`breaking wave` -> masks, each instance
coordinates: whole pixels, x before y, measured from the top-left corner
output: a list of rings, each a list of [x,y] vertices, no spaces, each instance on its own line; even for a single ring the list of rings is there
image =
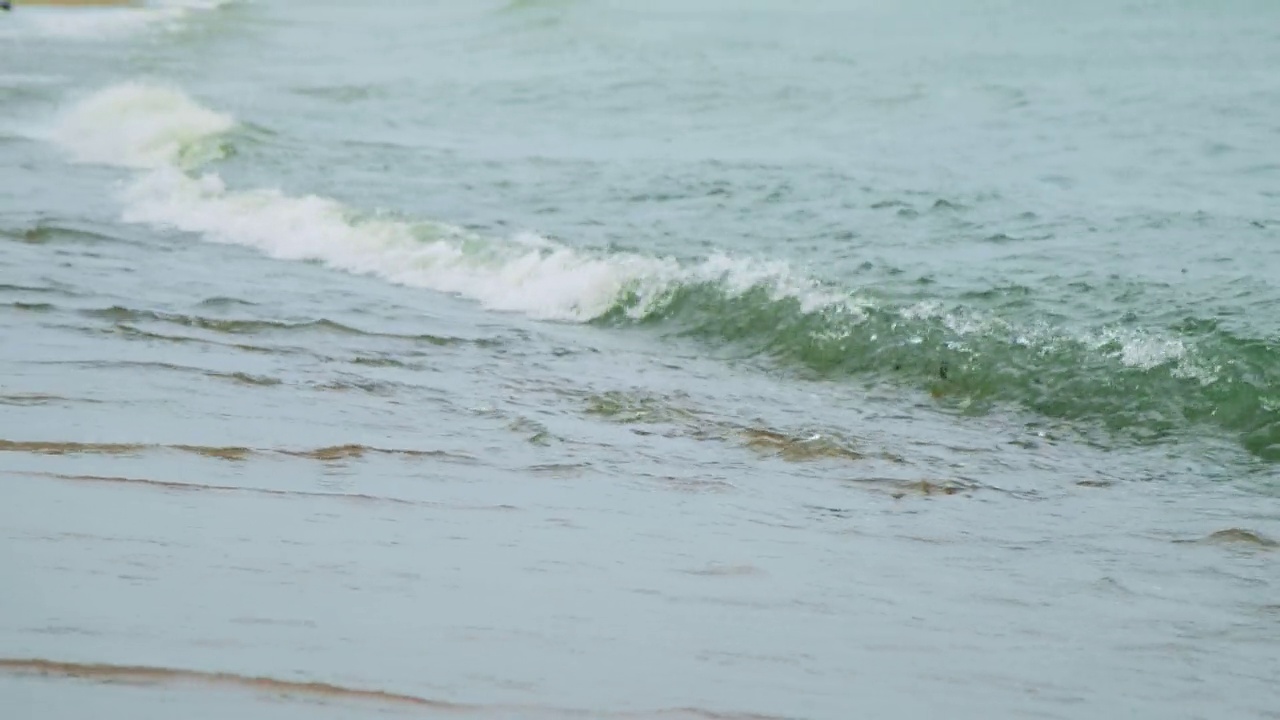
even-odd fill
[[[136,171],[122,192],[125,221],[195,233],[207,240],[250,247],[277,259],[317,261],[335,269],[465,297],[493,310],[520,313],[536,319],[614,325],[654,324],[749,355],[767,357],[811,375],[894,383],[932,394],[940,404],[961,412],[984,412],[1004,403],[1141,442],[1158,442],[1214,425],[1232,433],[1258,458],[1280,461],[1280,346],[1271,341],[1238,337],[1208,321],[1191,318],[1176,326],[1155,330],[1119,325],[1081,330],[1013,323],[970,307],[932,302],[902,303],[817,281],[782,262],[713,255],[694,262],[634,253],[587,252],[529,233],[503,239],[483,237],[443,223],[366,214],[320,195],[291,196],[270,188],[236,190],[204,166],[224,155],[236,124],[231,117],[204,107],[176,88],[134,83],[108,87],[70,107],[52,131],[52,139],[80,161],[110,164]]]
[[[132,4],[116,7],[43,7],[38,4],[14,3],[19,6],[0,23],[0,39],[18,40],[35,39],[49,39],[95,41],[110,40],[128,36],[153,28],[178,28],[194,14],[211,11],[228,4],[231,0],[154,0],[145,4]]]

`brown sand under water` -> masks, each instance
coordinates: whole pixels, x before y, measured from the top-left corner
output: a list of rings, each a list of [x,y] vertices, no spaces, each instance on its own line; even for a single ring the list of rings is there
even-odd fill
[[[361,701],[389,705],[416,707],[434,713],[446,712],[459,715],[473,715],[527,711],[544,712],[546,708],[524,708],[517,706],[489,706],[462,704],[383,690],[347,687],[323,682],[290,680],[269,677],[162,667],[66,662],[37,658],[0,658],[0,673],[69,678],[109,683],[132,683],[144,685],[169,685],[192,684],[260,692],[274,696]],[[658,718],[697,718],[701,720],[783,720],[777,717],[757,714],[723,713],[693,708],[676,708],[644,712],[592,712],[568,709],[556,710],[557,714],[567,717]]]
[[[170,445],[139,443],[95,443],[68,441],[16,441],[0,439],[0,452],[21,452],[45,455],[97,454],[102,455],[137,455],[148,451],[171,450],[229,461],[244,461],[254,456],[275,454],[312,459],[329,462],[360,458],[370,454],[397,456],[408,458],[434,458],[466,463],[474,462],[475,458],[470,455],[437,450],[374,447],[352,443],[309,449],[267,449],[236,446],[209,446],[182,444]]]

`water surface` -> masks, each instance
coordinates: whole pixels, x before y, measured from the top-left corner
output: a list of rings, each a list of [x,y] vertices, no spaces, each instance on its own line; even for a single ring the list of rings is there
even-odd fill
[[[1280,18],[1271,3],[1079,3],[653,2],[312,3],[167,1],[133,8],[18,8],[0,22],[0,161],[0,475],[0,571],[0,699],[20,717],[71,718],[104,706],[133,717],[346,717],[366,715],[518,717],[1277,717],[1280,388],[1280,120]]]

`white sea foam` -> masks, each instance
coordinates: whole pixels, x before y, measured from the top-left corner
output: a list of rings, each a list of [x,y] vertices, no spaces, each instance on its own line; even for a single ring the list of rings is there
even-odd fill
[[[103,40],[116,39],[153,28],[177,28],[194,13],[210,11],[227,4],[231,0],[154,0],[145,4],[116,7],[79,7],[20,5],[4,18],[5,22],[0,23],[0,38],[16,40],[26,39]]]
[[[856,311],[846,295],[826,291],[780,262],[761,263],[718,256],[687,267],[672,259],[625,253],[588,254],[528,232],[505,240],[482,238],[444,224],[365,217],[331,199],[314,196],[293,197],[272,189],[233,190],[214,172],[195,173],[200,162],[208,160],[219,136],[235,127],[231,117],[206,109],[178,89],[150,84],[130,83],[106,88],[71,107],[54,127],[51,137],[77,160],[133,168],[139,171],[123,193],[125,220],[197,233],[211,241],[249,246],[275,258],[318,261],[335,269],[377,276],[391,282],[462,295],[491,309],[518,312],[540,319],[586,321],[606,313],[626,296],[630,315],[643,316],[675,288],[686,283],[712,283],[729,296],[764,287],[773,299],[795,298],[806,312],[836,306]]]
[[[55,123],[51,130],[51,139],[69,151],[76,160],[136,168],[161,168],[181,166],[194,148],[198,148],[234,127],[233,118],[201,107],[179,90],[163,86],[126,82],[98,92],[81,101]]]

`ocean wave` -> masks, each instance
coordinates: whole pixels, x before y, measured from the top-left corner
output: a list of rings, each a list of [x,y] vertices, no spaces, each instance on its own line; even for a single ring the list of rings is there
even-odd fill
[[[80,7],[43,6],[37,3],[20,3],[0,25],[0,38],[17,40],[28,39],[53,39],[91,41],[113,40],[155,28],[178,28],[195,13],[208,12],[229,4],[233,0],[154,0],[145,4],[129,4],[120,6]]]
[[[714,282],[731,294],[767,287],[772,298],[792,297],[809,309],[849,301],[849,297],[826,290],[781,263],[715,256],[695,265],[634,253],[588,254],[528,232],[501,240],[483,237],[444,223],[392,218],[362,213],[331,199],[313,195],[294,197],[273,189],[231,190],[217,173],[195,171],[225,154],[225,135],[237,127],[232,117],[205,108],[176,88],[152,84],[128,83],[107,88],[79,101],[60,118],[49,137],[76,160],[141,170],[123,192],[125,220],[198,233],[213,241],[253,247],[275,258],[317,261],[348,272],[378,276],[391,282],[461,295],[492,309],[518,312],[540,319],[586,322],[611,312],[625,296],[630,317],[643,318],[648,306],[684,284]]]
[[[220,154],[217,138],[235,127],[234,118],[212,111],[193,101],[179,89],[147,83],[122,83],[98,92],[80,101],[53,125],[47,138],[67,150],[76,161],[142,169],[156,169],[194,167],[217,158]]]
[[[980,413],[1005,403],[1142,442],[1167,441],[1195,428],[1217,426],[1237,434],[1245,448],[1260,458],[1280,461],[1280,348],[1273,342],[1238,337],[1200,320],[1170,328],[1144,328],[1123,324],[1083,329],[1011,320],[964,305],[934,300],[904,303],[820,282],[784,262],[715,255],[693,261],[631,253],[582,251],[531,233],[491,239],[442,223],[367,214],[320,195],[291,196],[270,188],[235,190],[204,166],[221,156],[236,124],[231,117],[204,107],[176,88],[134,83],[108,87],[68,109],[51,136],[78,160],[120,166],[137,171],[122,193],[125,220],[194,233],[208,240],[251,247],[275,258],[316,261],[339,270],[466,297],[489,309],[521,313],[536,319],[609,325],[662,324],[676,332],[825,378],[855,378],[910,387],[959,412]]]

